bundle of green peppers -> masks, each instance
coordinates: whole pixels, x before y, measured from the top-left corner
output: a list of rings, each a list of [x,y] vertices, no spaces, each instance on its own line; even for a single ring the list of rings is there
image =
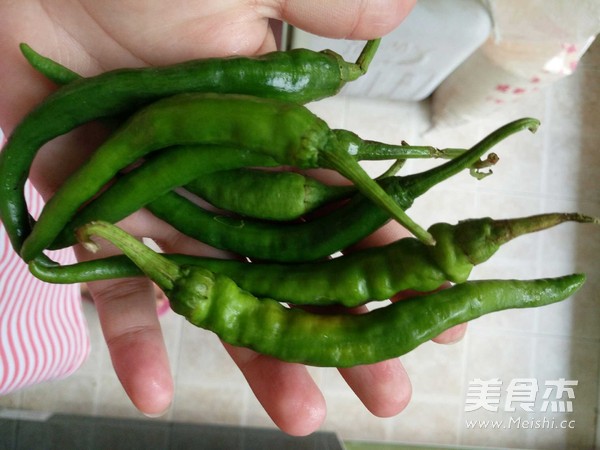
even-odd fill
[[[538,120],[522,118],[497,129],[469,149],[398,145],[366,140],[347,130],[332,129],[303,104],[338,94],[343,85],[366,74],[380,41],[368,41],[358,59],[350,63],[332,51],[282,50],[262,56],[202,59],[160,68],[122,69],[84,78],[22,44],[22,52],[32,66],[60,86],[25,117],[15,129],[0,156],[0,216],[14,247],[36,277],[51,283],[77,283],[132,276],[148,276],[165,292],[173,309],[195,325],[215,332],[222,340],[285,360],[320,366],[343,367],[371,363],[400,356],[452,326],[501,309],[542,306],[568,298],[582,286],[585,276],[580,273],[552,279],[469,281],[471,270],[491,257],[501,245],[521,235],[542,230],[567,221],[599,223],[598,219],[575,213],[555,213],[503,220],[485,218],[464,220],[455,225],[440,222],[425,230],[406,213],[415,199],[439,183],[465,170],[480,179],[499,158],[489,151],[499,142],[522,130],[536,131]],[[33,158],[43,144],[88,122],[101,119],[114,129],[89,160],[67,179],[47,203],[36,222],[28,212],[23,190]],[[179,254],[159,254],[112,224],[143,208],[190,237],[245,257],[244,262]],[[121,249],[124,254],[61,267],[43,253],[81,243],[92,251],[97,248],[91,237],[103,237]],[[414,235],[388,245],[329,258],[377,230],[390,220],[397,220]],[[301,307],[308,305],[338,305],[352,307],[390,298],[407,289],[425,294],[359,315],[320,315]],[[334,170],[351,181],[352,185],[328,185],[294,171],[264,170],[284,166],[300,169],[323,168]],[[439,158],[446,161],[421,173],[397,176],[403,162],[410,158]],[[365,160],[395,160],[384,174],[373,180],[359,163]],[[216,211],[201,208],[191,197],[197,196],[216,207]]]

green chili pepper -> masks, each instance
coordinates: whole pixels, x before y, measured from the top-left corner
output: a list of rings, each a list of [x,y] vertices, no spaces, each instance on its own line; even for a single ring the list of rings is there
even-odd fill
[[[238,214],[247,217],[267,220],[280,221],[296,220],[321,207],[332,202],[348,197],[356,192],[355,187],[350,185],[328,185],[311,178],[295,172],[285,171],[269,171],[249,169],[236,169],[211,174],[194,180],[185,186],[187,190],[205,200],[217,208]]]
[[[328,260],[299,264],[251,263],[229,260],[225,261],[202,258],[197,261],[197,265],[229,277],[242,288],[259,297],[267,297],[294,304],[315,305],[340,304],[349,307],[357,306],[372,300],[385,300],[402,291],[409,290],[428,292],[437,289],[446,281],[461,283],[467,281],[473,267],[486,261],[505,243],[521,235],[538,231],[569,221],[600,224],[598,219],[578,214],[561,214],[555,213],[515,219],[495,220],[488,218],[466,220],[454,225],[442,223],[431,226],[430,231],[437,241],[435,246],[427,246],[413,238],[405,238],[385,246],[371,248]],[[190,257],[186,263],[193,264]]]
[[[30,64],[42,74],[52,81],[60,85],[65,85],[84,77],[58,63],[37,53],[26,44],[22,44],[21,49]],[[372,160],[395,159],[397,154],[397,146],[389,146],[376,141],[362,140],[353,133],[343,130],[336,130],[339,134],[339,138],[348,140],[348,146],[360,140],[360,145],[356,144],[356,160]],[[430,146],[411,146],[404,143],[404,158],[446,158],[450,159],[459,155],[464,149],[440,149]],[[356,66],[365,73],[376,49],[376,41],[369,41],[355,63],[345,63],[352,67]]]
[[[199,59],[162,67],[123,69],[117,69],[88,79],[102,78],[101,84],[140,83],[150,83],[143,77],[147,72],[153,77],[161,77],[163,81],[187,83],[187,87],[176,90],[177,92],[202,91],[243,93],[284,99],[301,103],[306,103],[337,94],[347,82],[356,80],[367,72],[368,68],[378,49],[381,39],[367,41],[356,62],[345,61],[342,56],[330,50],[316,51],[298,48],[285,51],[277,51],[254,57],[232,57]],[[66,85],[84,77],[53,60],[38,53],[25,43],[21,43],[20,48],[23,55],[33,68],[58,85]]]
[[[353,187],[341,188],[325,186],[307,177],[302,187],[301,175],[289,172],[280,172],[267,178],[262,172],[239,169],[225,174],[209,175],[194,181],[188,185],[189,190],[204,197],[210,202],[221,208],[250,217],[272,220],[292,220],[300,217],[321,205],[352,191]],[[78,74],[50,59],[40,55],[23,43],[22,48],[23,53],[34,68],[51,80],[60,85],[67,84],[83,77]],[[429,146],[411,146],[402,142],[403,156],[410,158],[453,158],[464,152],[464,149],[439,149]],[[386,159],[391,156],[398,156],[397,146],[390,146],[374,141],[364,141],[359,154],[355,155],[359,159]],[[245,195],[251,185],[253,191],[260,187],[264,193],[277,192],[286,202],[274,200],[265,202],[248,201]],[[232,184],[224,179],[235,178],[235,194],[231,189]],[[300,188],[305,192],[299,196]],[[275,186],[266,186],[267,182]],[[360,65],[360,57],[356,64]],[[86,221],[79,221],[80,225]],[[357,140],[354,134],[353,140]]]
[[[214,58],[187,62],[170,66],[133,69],[119,69],[88,78],[72,81],[49,96],[28,115],[13,131],[0,155],[0,217],[14,248],[18,253],[31,228],[30,220],[24,195],[24,187],[31,164],[39,148],[54,138],[92,120],[123,115],[159,98],[185,92],[214,92],[247,94],[284,99],[296,102],[307,102],[333,95],[348,81],[354,80],[364,74],[379,45],[379,39],[368,42],[356,63],[347,62],[332,51],[317,52],[300,49],[287,52],[275,52],[256,57]],[[23,44],[22,49],[29,61],[46,73],[54,71],[54,77],[58,82],[74,78],[73,71],[64,71],[47,58],[37,58],[35,52]]]
[[[299,264],[250,263],[234,260],[227,260],[181,255],[163,255],[178,264],[198,266],[229,277],[241,288],[258,297],[265,297],[299,305],[339,305],[354,307],[372,300],[385,300],[402,291],[409,290],[424,292],[433,291],[447,281],[462,283],[467,281],[473,267],[486,261],[505,243],[519,236],[543,230],[568,221],[599,224],[599,219],[575,213],[551,213],[521,218],[498,220],[487,218],[465,220],[455,225],[440,223],[433,225],[430,229],[437,242],[435,247],[426,246],[413,238],[404,238],[389,245],[362,250],[330,260]],[[85,282],[106,279],[137,276],[144,274],[130,259],[121,256],[62,267],[58,269],[37,265],[29,265],[34,275],[46,282],[63,283]]]
[[[355,184],[358,190],[383,209],[421,240],[433,245],[433,238],[409,217],[399,205],[368,175],[340,142],[326,123],[300,104],[248,96],[215,94],[181,94],[160,100],[137,112],[102,144],[85,164],[69,177],[46,204],[36,224],[22,245],[21,256],[26,263],[43,252],[52,242],[81,205],[93,197],[116,173],[150,152],[175,145],[199,144],[233,146],[265,154],[282,165],[290,165],[300,168],[328,168],[336,170]]]
[[[174,188],[186,185],[192,193],[209,193],[208,202],[216,200],[216,205],[229,211],[269,220],[293,220],[328,202],[355,194],[354,186],[329,186],[294,172],[266,172],[253,169],[218,170],[218,167],[260,166],[271,167],[278,165],[270,158],[256,153],[240,150],[237,162],[235,150],[221,147],[206,149],[202,146],[190,146],[176,149],[170,148],[155,152],[138,167],[119,178],[99,196],[84,206],[61,232],[49,249],[63,248],[74,243],[74,230],[92,220],[119,221],[143,207],[149,202]],[[401,167],[395,164],[387,171],[388,177]],[[210,161],[211,157],[223,161]]]
[[[157,198],[203,173],[207,174],[202,180],[210,183],[201,183],[197,180],[185,185],[190,192],[196,194],[208,194],[205,200],[231,212],[262,219],[283,221],[294,220],[310,211],[331,201],[345,198],[355,194],[354,186],[328,186],[293,172],[268,172],[268,183],[264,183],[267,172],[240,169],[236,170],[213,171],[214,166],[238,165],[269,166],[273,161],[255,153],[241,152],[249,155],[243,160],[235,159],[236,152],[229,149],[217,148],[207,153],[220,162],[214,165],[204,148],[186,147],[175,151],[168,149],[115,181],[110,187],[94,200],[84,206],[64,228],[49,249],[63,248],[73,244],[75,240],[74,230],[92,220],[102,220],[115,223],[142,208]],[[227,189],[223,182],[236,182],[236,189]]]
[[[585,275],[577,274],[559,278],[524,281],[510,280],[493,280],[468,282],[424,296],[403,301],[360,315],[320,315],[295,308],[287,308],[275,300],[257,298],[239,287],[229,278],[196,266],[179,265],[163,257],[114,226],[107,223],[96,222],[79,229],[79,240],[92,250],[98,247],[90,240],[90,235],[97,235],[115,244],[145,272],[166,294],[173,310],[195,325],[213,331],[224,341],[233,345],[248,347],[258,352],[286,361],[318,366],[343,367],[372,363],[397,357],[410,351],[455,325],[469,321],[488,313],[510,308],[536,307],[560,301],[574,294],[585,281]]]
[[[208,201],[222,208],[250,217],[272,220],[291,220],[296,219],[322,204],[338,197],[345,192],[350,192],[353,188],[331,189],[309,178],[305,181],[306,195],[297,195],[301,187],[300,174],[287,172],[268,177],[261,172],[239,169],[226,174],[216,174],[193,181],[188,187],[193,192],[204,197],[209,197]],[[369,159],[387,159],[393,156],[409,158],[453,158],[464,152],[464,149],[439,149],[429,146],[413,146],[403,143],[403,154],[399,155],[398,146],[391,146],[375,141],[362,141],[362,145],[357,146],[359,152],[354,155],[358,160]],[[24,44],[21,49],[33,67],[57,84],[64,85],[81,78],[78,74],[50,59],[43,57]],[[247,190],[241,186],[248,187],[252,186],[253,190],[262,187],[264,192],[281,192],[285,190],[286,194],[280,194],[282,198],[287,198],[288,202],[273,201],[256,203],[242,198]],[[224,178],[235,178],[236,182],[235,196],[231,189],[232,183],[224,182]],[[349,139],[354,142],[360,139],[355,134],[348,132]],[[277,186],[264,186],[271,182]],[[335,130],[342,136],[342,130]],[[295,187],[296,191],[289,191]]]

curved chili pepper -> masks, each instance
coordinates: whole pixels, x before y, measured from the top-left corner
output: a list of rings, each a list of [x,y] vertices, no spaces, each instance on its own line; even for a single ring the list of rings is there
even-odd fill
[[[226,173],[214,174],[195,180],[187,186],[190,191],[204,197],[215,206],[250,217],[271,220],[292,220],[297,219],[323,204],[349,193],[353,188],[326,187],[312,179],[304,179],[305,186],[301,186],[301,175],[290,172],[279,172],[267,178],[264,173],[240,169]],[[361,145],[356,145],[358,152],[354,155],[357,160],[389,159],[393,157],[418,158],[453,158],[463,153],[465,149],[439,149],[429,146],[412,146],[402,143],[402,154],[398,153],[398,145],[391,146],[380,142],[364,140]],[[50,59],[40,55],[23,43],[21,47],[23,53],[34,68],[51,80],[60,85],[67,84],[83,77],[78,74]],[[244,194],[249,191],[242,187],[251,185],[254,191],[259,187],[265,192],[280,192],[280,197],[285,198],[287,202],[275,201],[249,201]],[[359,137],[352,133],[346,131],[349,144],[361,141]],[[232,184],[223,181],[227,178],[235,178],[235,195],[231,190]],[[363,68],[364,64],[360,57],[356,64]],[[372,52],[364,50],[363,55],[369,56]],[[258,193],[253,192],[253,196],[266,198]],[[301,189],[307,194],[298,195]],[[336,130],[342,137],[344,131]],[[267,184],[276,184],[276,186],[267,186]],[[80,224],[86,223],[80,220]]]
[[[30,217],[24,195],[24,187],[31,164],[38,150],[50,140],[92,120],[123,115],[159,98],[185,92],[215,92],[249,94],[303,103],[334,95],[345,83],[364,75],[380,41],[376,39],[368,42],[356,63],[347,62],[340,56],[330,51],[317,52],[301,49],[284,52],[273,52],[262,56],[248,57],[213,58],[186,62],[169,66],[132,69],[119,69],[88,78],[74,80],[51,94],[22,120],[14,130],[0,154],[0,216],[15,251],[19,252],[24,241],[31,231]],[[47,58],[40,57],[38,67],[43,69],[45,73],[54,71],[56,79],[74,77],[74,71],[60,76],[60,67],[48,68],[54,63]],[[35,66],[35,52],[26,46],[20,48]]]
[[[244,93],[274,98],[279,98],[301,103],[307,103],[337,94],[346,83],[358,79],[367,72],[368,68],[378,49],[381,39],[375,39],[367,41],[356,62],[345,61],[342,56],[331,50],[315,51],[301,48],[272,52],[262,55],[249,57],[243,56],[218,57],[193,60],[162,67],[153,67],[118,69],[84,79],[91,80],[101,77],[100,84],[141,83],[176,82],[189,84],[186,88],[171,87],[179,92],[207,91],[229,93]],[[61,86],[85,78],[70,69],[51,59],[40,54],[24,42],[19,46],[23,55],[32,67],[52,81]],[[154,81],[145,79],[146,74],[160,79]]]
[[[65,85],[77,80],[84,78],[76,72],[51,59],[40,54],[27,44],[22,42],[19,47],[22,54],[30,65],[37,71],[51,81],[60,86]]]
[[[27,262],[42,253],[52,242],[81,205],[93,197],[119,171],[150,152],[176,145],[200,144],[230,146],[257,152],[272,158],[280,164],[303,168],[328,168],[336,170],[355,184],[357,189],[423,241],[433,245],[432,237],[409,217],[405,212],[363,169],[327,124],[302,105],[270,99],[237,95],[209,94],[179,94],[160,100],[138,111],[97,149],[88,161],[69,177],[46,204],[37,222],[24,242],[21,251],[21,257]]]
[[[511,308],[538,307],[563,300],[574,294],[584,283],[585,275],[577,274],[558,278],[523,281],[513,280],[492,280],[468,282],[427,295],[403,301],[361,315],[320,315],[295,308],[287,308],[273,299],[259,299],[236,285],[230,278],[196,266],[179,265],[165,258],[109,223],[96,222],[85,226],[78,233],[80,241],[92,251],[98,247],[89,239],[93,234],[107,239],[118,247],[166,293],[173,310],[194,325],[214,332],[223,340],[233,345],[248,347],[258,352],[286,361],[318,366],[343,367],[374,363],[403,355],[455,325],[469,321],[488,313]]]
[[[137,168],[119,178],[103,193],[80,209],[75,216],[62,230],[49,249],[60,249],[75,243],[75,229],[92,220],[102,220],[115,223],[147,205],[158,197],[165,195],[173,189],[185,185],[190,193],[202,195],[208,193],[203,199],[228,213],[236,213],[268,220],[293,220],[328,202],[349,197],[356,193],[354,186],[328,186],[293,172],[264,172],[253,169],[212,170],[219,166],[223,167],[274,166],[273,160],[253,152],[238,152],[246,157],[242,159],[236,158],[236,151],[219,147],[209,150],[210,157],[202,146],[168,149],[149,159]],[[236,190],[226,188],[223,182],[235,183]],[[206,174],[202,180],[210,183],[200,183],[196,177]],[[220,160],[215,164],[211,157]]]
[[[486,261],[505,243],[522,235],[546,229],[568,221],[600,224],[599,219],[575,213],[550,213],[527,217],[498,220],[487,218],[465,220],[453,225],[442,223],[435,224],[429,229],[436,238],[436,245],[432,247],[425,245],[413,238],[403,238],[389,245],[366,249],[328,260],[297,264],[253,263],[176,254],[163,256],[179,264],[198,266],[229,277],[241,288],[258,297],[266,297],[298,305],[339,305],[354,307],[373,300],[387,300],[399,292],[407,290],[427,292],[437,289],[445,282],[462,283],[467,281],[473,267]],[[34,264],[30,265],[33,274],[44,281],[56,283],[73,283],[143,275],[142,271],[127,257],[120,256],[57,268]]]

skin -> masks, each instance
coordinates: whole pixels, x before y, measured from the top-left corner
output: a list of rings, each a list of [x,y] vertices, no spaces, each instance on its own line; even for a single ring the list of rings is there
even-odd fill
[[[18,43],[27,42],[40,52],[86,76],[119,67],[169,64],[193,58],[258,54],[274,50],[275,43],[269,19],[283,20],[308,31],[329,37],[365,40],[385,35],[401,23],[414,4],[414,0],[339,0],[324,2],[313,0],[267,1],[233,0],[209,2],[178,0],[174,3],[155,0],[27,0],[2,0],[0,19],[0,85],[12,87],[2,91],[0,106],[0,126],[7,137],[26,112],[56,87],[29,67],[19,52]],[[134,405],[146,415],[157,416],[168,410],[173,397],[173,380],[156,311],[153,285],[144,278],[89,283],[89,291],[93,297],[116,374]],[[318,429],[327,414],[324,398],[304,365],[284,363],[239,347],[224,346],[245,376],[254,393],[277,426],[291,435],[306,435]],[[339,371],[368,410],[377,416],[386,417],[398,414],[409,402],[411,393],[410,380],[398,359]],[[106,136],[100,125],[90,125],[51,142],[40,151],[31,171],[31,182],[47,200],[63,181]],[[152,237],[165,251],[214,256],[224,255],[178,233],[142,210],[118,224],[134,235]],[[393,222],[357,246],[379,245],[399,238],[405,233]],[[458,341],[466,331],[464,325],[449,330],[434,340],[446,343]],[[76,247],[76,254],[81,261],[92,257],[88,252]],[[98,258],[118,252],[104,244]]]

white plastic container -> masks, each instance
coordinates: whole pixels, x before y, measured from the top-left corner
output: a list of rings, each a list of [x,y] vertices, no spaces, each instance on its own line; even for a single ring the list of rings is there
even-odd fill
[[[449,74],[472,54],[490,36],[492,25],[487,9],[477,0],[419,0],[411,13],[400,26],[383,38],[381,45],[367,75],[345,86],[342,92],[346,95],[409,101],[420,101],[429,96]],[[293,48],[302,47],[317,50],[329,48],[341,54],[348,60],[356,58],[363,46],[365,41],[336,40],[319,37],[294,28],[288,45]]]

